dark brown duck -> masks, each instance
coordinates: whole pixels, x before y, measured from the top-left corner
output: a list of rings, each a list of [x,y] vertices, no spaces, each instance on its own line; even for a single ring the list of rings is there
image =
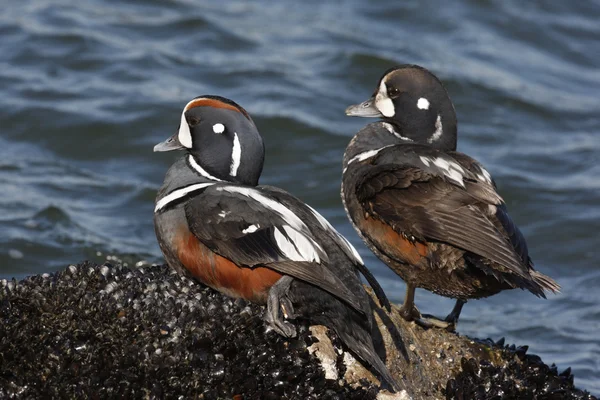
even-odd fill
[[[519,288],[528,290],[536,296],[545,297],[545,291],[558,292],[559,284],[534,269],[524,237],[512,220],[491,176],[481,164],[467,155],[456,152],[457,122],[454,107],[445,89],[437,77],[424,68],[414,65],[401,65],[386,72],[381,78],[371,99],[346,109],[348,116],[379,117],[380,121],[367,125],[356,134],[347,147],[343,162],[342,198],[348,215],[355,228],[371,250],[407,283],[407,291],[401,314],[407,320],[415,320],[425,325],[453,329],[465,301],[493,295],[503,290]],[[456,306],[443,322],[434,318],[423,318],[414,304],[415,288],[423,288],[443,296],[457,299]]]

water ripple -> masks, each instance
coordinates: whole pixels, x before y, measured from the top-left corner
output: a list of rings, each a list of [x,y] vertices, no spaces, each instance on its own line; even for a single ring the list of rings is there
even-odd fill
[[[474,336],[505,336],[512,342],[531,344],[532,350],[562,368],[573,365],[577,384],[599,393],[600,351],[596,338],[600,322],[596,289],[600,283],[597,233],[600,229],[600,113],[600,55],[594,52],[600,32],[600,5],[597,1],[576,2],[460,0],[445,8],[434,2],[329,2],[289,5],[284,3],[235,1],[200,4],[190,0],[161,1],[87,2],[24,0],[5,8],[0,16],[0,108],[0,231],[0,278],[50,271],[85,258],[100,259],[108,255],[131,262],[161,259],[152,228],[153,198],[173,154],[152,154],[152,146],[177,130],[180,108],[193,96],[210,93],[232,97],[250,111],[266,140],[267,158],[262,182],[284,187],[317,208],[354,243],[396,302],[402,300],[404,284],[364,247],[349,224],[339,200],[342,152],[350,137],[368,121],[344,117],[345,106],[367,99],[382,71],[397,63],[420,63],[435,71],[446,84],[459,116],[459,148],[482,161],[493,174],[513,216],[526,235],[535,264],[563,284],[563,293],[544,301],[516,291],[468,304],[460,330]],[[452,301],[419,292],[424,310],[450,309]]]

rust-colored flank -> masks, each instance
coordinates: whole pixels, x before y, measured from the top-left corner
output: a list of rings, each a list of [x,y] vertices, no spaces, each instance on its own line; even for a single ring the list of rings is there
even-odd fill
[[[362,221],[361,228],[369,234],[381,249],[395,258],[404,262],[414,265],[419,265],[428,254],[428,249],[427,245],[419,242],[412,242],[402,235],[397,232],[389,225],[371,217],[368,217]]]
[[[234,297],[240,297],[250,301],[262,303],[266,302],[269,290],[273,284],[277,282],[282,275],[274,270],[263,267],[250,268],[246,267],[240,267],[231,261],[213,252],[205,246],[190,232],[184,231],[177,236],[176,245],[178,258],[185,267],[196,279],[217,290]]]

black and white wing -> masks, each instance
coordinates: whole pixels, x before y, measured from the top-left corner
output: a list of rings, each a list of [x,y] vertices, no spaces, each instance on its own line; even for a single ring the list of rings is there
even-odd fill
[[[385,293],[376,279],[365,265],[359,253],[351,243],[331,225],[329,221],[316,210],[308,204],[304,203],[289,193],[279,188],[270,186],[261,186],[262,189],[270,193],[280,202],[290,208],[296,209],[301,218],[308,223],[312,232],[316,232],[320,237],[327,236],[352,264],[365,278],[373,290],[381,305],[389,311],[391,310],[391,305]],[[338,274],[342,274],[348,269],[345,262],[338,266],[331,265],[331,270],[336,269]]]
[[[323,289],[346,302],[358,311],[363,312],[358,298],[349,290],[345,284],[329,267],[329,258],[325,250],[311,232],[303,220],[290,209],[271,196],[258,189],[235,185],[217,184],[211,186],[185,204],[185,213],[191,231],[203,244],[216,253],[243,267],[265,266],[279,272],[307,282]]]

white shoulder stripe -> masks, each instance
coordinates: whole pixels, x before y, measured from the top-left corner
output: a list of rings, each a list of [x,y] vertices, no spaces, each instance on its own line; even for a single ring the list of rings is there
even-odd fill
[[[195,184],[180,188],[173,191],[156,202],[155,208],[154,212],[158,212],[170,203],[183,197],[192,192],[206,187],[215,184],[213,183],[202,183],[198,184]]]
[[[352,163],[356,161],[363,161],[369,158],[373,157],[383,150],[394,145],[392,144],[393,145],[388,145],[378,149],[374,150],[370,150],[359,154],[355,156],[348,161],[348,166]],[[347,168],[348,167],[346,167],[343,172],[345,172]]]
[[[199,165],[191,154],[188,156],[188,160],[192,168],[196,171],[202,176],[208,179],[216,181],[223,181],[211,175],[206,171]]]
[[[221,186],[216,189],[219,191],[225,191],[231,193],[238,193],[251,198],[272,210],[280,216],[292,227],[299,230],[308,230],[308,229],[302,220],[293,212],[282,204],[274,200],[269,198],[262,194],[256,189],[238,186]]]

